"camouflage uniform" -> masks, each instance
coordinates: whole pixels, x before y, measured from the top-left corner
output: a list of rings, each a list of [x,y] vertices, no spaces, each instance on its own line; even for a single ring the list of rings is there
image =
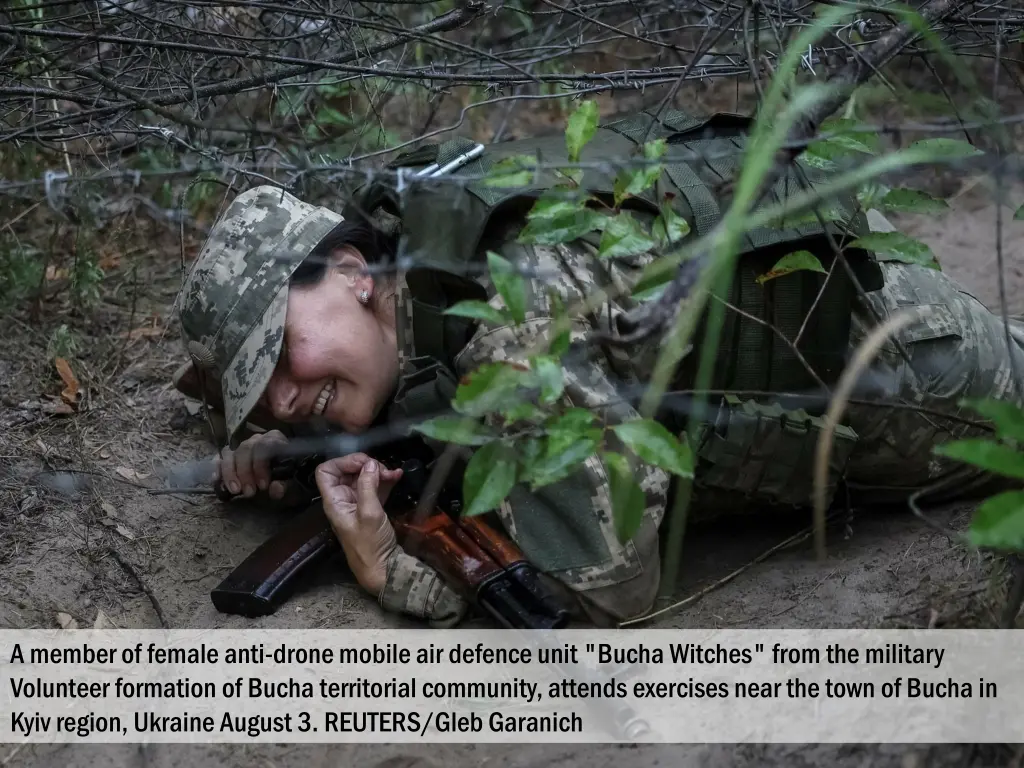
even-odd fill
[[[960,399],[989,397],[1024,404],[1024,326],[1013,321],[1014,344],[1007,350],[1002,319],[946,275],[931,268],[884,262],[885,288],[869,294],[855,312],[850,354],[877,323],[907,307],[925,307],[927,311],[896,335],[914,365],[911,369],[893,341],[886,342],[872,370],[877,401],[909,404],[958,415]],[[532,493],[518,486],[497,512],[506,529],[536,566],[572,589],[591,619],[601,624],[637,617],[652,607],[660,581],[659,527],[666,511],[670,476],[656,467],[639,463],[636,476],[648,498],[642,527],[634,539],[623,545],[618,541],[612,523],[608,483],[601,463],[591,458],[578,476]],[[987,477],[967,465],[934,457],[932,446],[982,430],[912,410],[853,404],[848,407],[843,422],[856,437],[845,464],[847,485],[867,503],[903,500],[913,491],[937,483],[961,495]],[[594,249],[587,245],[540,247],[508,243],[501,254],[538,274],[560,273],[559,277],[529,279],[526,328],[482,328],[456,359],[460,376],[487,362],[515,359],[543,333],[552,316],[547,293],[553,287],[566,304],[590,295],[610,278],[594,276]],[[608,360],[598,352],[566,369],[566,403],[594,410],[605,423],[612,424],[640,417],[631,406],[615,402],[619,390],[613,382],[647,382],[659,351],[653,343]],[[455,621],[466,607],[437,577],[409,557],[398,554],[392,564],[382,606],[445,623]],[[699,469],[689,519],[710,518],[724,499],[703,485]],[[801,475],[809,481],[816,436],[798,435],[803,461],[794,461],[784,482],[793,485]],[[762,443],[759,457],[746,453],[736,472],[757,477],[779,447]],[[579,318],[573,332],[576,339],[595,326],[604,328],[623,309],[610,301],[594,319]],[[611,282],[628,286],[633,275],[613,270]],[[723,494],[734,510],[744,504],[743,494]],[[871,216],[875,229],[888,228],[883,218]],[[491,290],[491,306],[503,307],[502,299]],[[415,354],[407,340],[402,340],[405,355]],[[398,302],[399,315],[407,317],[409,308]],[[637,259],[638,270],[649,260]]]
[[[245,404],[256,402],[277,357],[289,269],[267,267],[259,254],[311,248],[338,217],[263,188],[240,195],[211,239],[184,289],[183,327],[194,360],[232,361],[224,370],[215,366],[227,396],[228,428],[233,433],[245,418]],[[601,462],[592,459],[570,478],[535,492],[517,486],[496,513],[508,532],[534,564],[579,601],[579,608],[600,625],[643,615],[652,605],[661,579],[658,531],[668,506],[670,483],[665,471],[640,463],[635,474],[647,499],[640,532],[626,544],[619,543],[613,526],[608,483]],[[884,263],[885,287],[862,300],[855,311],[851,352],[877,322],[907,306],[926,307],[920,318],[896,335],[914,367],[910,367],[890,340],[873,369],[874,399],[957,414],[963,397],[990,397],[1024,403],[1024,327],[1014,326],[1015,341],[1008,351],[1001,320],[940,271],[897,263]],[[697,459],[715,459],[706,474],[699,463],[690,518],[706,516],[723,503],[739,509],[753,488],[769,490],[782,502],[806,507],[810,499],[811,465],[820,419],[777,419],[770,404],[730,400],[696,446]],[[833,480],[840,475],[869,501],[905,498],[907,492],[948,478],[958,493],[980,475],[970,468],[933,458],[932,445],[967,434],[967,426],[911,410],[852,404],[846,412]],[[484,363],[523,356],[551,321],[550,290],[567,305],[608,286],[628,287],[650,256],[616,268],[603,261],[599,273],[593,247],[583,242],[549,248],[519,244],[510,235],[500,252],[535,276],[527,279],[527,322],[521,327],[481,327],[454,360],[460,377]],[[593,347],[587,358],[567,363],[564,398],[568,405],[592,409],[606,425],[639,418],[634,408],[622,400],[620,386],[648,381],[659,350],[657,341],[611,355]],[[386,584],[378,598],[382,607],[448,627],[459,622],[469,606],[433,571],[398,548],[390,557]],[[417,355],[411,331],[411,304],[402,275],[398,275],[396,301],[399,358],[405,370]],[[574,338],[596,327],[605,328],[625,308],[610,300],[591,316],[575,318]],[[260,318],[248,295],[253,288],[272,309]],[[236,331],[246,324],[257,331],[240,340]],[[501,308],[503,300],[488,286],[491,305]],[[873,228],[887,228],[884,218],[871,216]],[[220,265],[204,265],[204,258],[219,258]],[[276,206],[277,214],[261,212],[264,206]]]

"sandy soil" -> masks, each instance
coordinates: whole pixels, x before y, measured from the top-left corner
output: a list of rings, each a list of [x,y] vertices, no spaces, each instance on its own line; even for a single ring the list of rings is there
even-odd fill
[[[84,337],[79,373],[90,387],[79,415],[61,418],[39,409],[42,396],[58,394],[61,386],[45,362],[45,342],[49,335],[24,317],[0,341],[0,376],[6,408],[0,416],[0,487],[7,498],[0,520],[0,628],[56,627],[58,611],[69,614],[82,626],[92,626],[101,611],[115,627],[158,627],[157,603],[173,627],[329,627],[404,626],[409,622],[386,616],[332,563],[276,615],[257,622],[221,615],[212,607],[208,591],[276,528],[278,516],[243,503],[226,507],[202,497],[148,496],[145,491],[168,466],[211,453],[201,425],[168,382],[180,358],[176,331],[118,341],[133,308],[109,303],[90,337]],[[828,562],[815,562],[806,543],[781,551],[700,600],[654,621],[652,626],[800,628],[993,625],[1000,589],[989,563],[967,553],[907,513],[877,510],[859,512],[848,528],[833,532]],[[395,768],[410,766],[589,766],[882,766],[1006,765],[1013,757],[1006,749],[848,746],[666,746],[635,748],[432,746],[425,758],[401,747],[28,747],[0,755],[0,764],[15,766],[277,766],[281,768],[353,765]],[[908,218],[896,223],[932,244],[944,268],[991,307],[998,306],[993,210],[975,190],[953,200],[953,211],[938,219]],[[808,524],[805,518],[784,518],[698,529],[689,532],[677,599],[711,584]],[[1024,312],[1024,222],[1011,222],[1006,214],[1003,249],[1010,311]],[[139,279],[146,292],[134,310],[135,325],[149,316],[166,326],[176,271],[163,265]],[[77,496],[41,483],[41,471],[68,468],[79,470]],[[969,519],[970,509],[948,510],[941,520],[960,527]]]

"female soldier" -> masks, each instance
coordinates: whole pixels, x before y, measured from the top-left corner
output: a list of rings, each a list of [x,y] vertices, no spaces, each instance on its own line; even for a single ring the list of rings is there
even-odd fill
[[[321,421],[353,435],[403,415],[408,383],[423,373],[425,335],[411,326],[415,308],[403,273],[373,268],[394,258],[394,239],[367,221],[351,221],[267,185],[239,194],[215,226],[179,296],[183,337],[192,361],[175,381],[185,394],[221,400],[231,448],[221,452],[220,479],[232,492],[281,499],[287,489],[269,476],[268,447],[288,440],[287,430]],[[612,517],[608,481],[600,461],[591,458],[568,478],[533,492],[517,485],[496,512],[507,531],[536,566],[559,582],[596,624],[609,624],[640,615],[652,606],[660,582],[658,530],[666,510],[670,478],[664,470],[640,461],[636,478],[645,495],[643,522],[631,541],[620,543]],[[884,287],[857,301],[849,344],[855,348],[877,321],[906,306],[930,305],[930,312],[897,334],[914,367],[891,345],[882,352],[875,382],[888,399],[957,413],[961,397],[989,397],[1022,403],[1024,358],[1020,340],[1008,351],[1000,319],[938,270],[886,262]],[[358,582],[386,609],[426,619],[440,626],[458,623],[468,607],[433,571],[403,552],[381,504],[400,475],[359,453],[324,462],[315,473],[323,505]],[[809,505],[811,462],[819,421],[803,412],[800,419],[779,418],[779,408],[735,400],[724,404],[696,449],[698,489],[761,501]],[[523,337],[540,337],[552,319],[551,290],[568,306],[608,283],[629,287],[636,274],[608,261],[596,269],[592,247],[585,242],[547,247],[518,244],[513,223],[493,249],[528,273],[526,323],[519,327],[470,327],[465,336],[446,332],[439,388],[485,363],[523,356]],[[897,497],[946,477],[973,478],[972,468],[936,460],[930,451],[936,443],[965,434],[962,425],[942,426],[933,418],[914,411],[851,405],[837,439],[835,472],[876,498]],[[619,382],[647,382],[658,350],[655,340],[624,355],[595,352],[566,366],[564,401],[592,411],[605,426],[638,418],[638,412],[620,394]],[[625,304],[611,299],[597,315],[576,318],[572,333],[577,337],[595,327],[608,328]],[[238,441],[247,422],[271,430]],[[505,306],[485,279],[492,307]],[[695,499],[691,518],[704,507]]]

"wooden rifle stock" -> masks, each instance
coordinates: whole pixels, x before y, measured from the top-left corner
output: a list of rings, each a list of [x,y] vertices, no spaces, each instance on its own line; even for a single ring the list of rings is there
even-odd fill
[[[414,460],[403,462],[403,478],[391,492],[386,506],[400,544],[406,552],[434,569],[452,589],[506,627],[525,629],[554,629],[567,625],[568,613],[544,587],[539,574],[513,542],[478,517],[457,519],[436,506],[424,520],[415,519],[414,511],[426,479],[422,463]],[[341,547],[320,505],[310,507],[252,553],[210,595],[219,612],[254,617],[272,614],[292,593],[299,575]]]

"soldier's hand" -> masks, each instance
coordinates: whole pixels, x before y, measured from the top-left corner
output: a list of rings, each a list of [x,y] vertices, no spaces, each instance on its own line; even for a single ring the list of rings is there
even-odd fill
[[[223,449],[217,461],[218,472],[220,483],[232,493],[249,499],[259,492],[266,492],[272,499],[280,500],[285,497],[289,483],[271,478],[271,460],[280,449],[288,444],[288,438],[280,431],[274,430],[261,434],[255,435],[245,440],[233,451],[227,448]]]
[[[342,546],[348,564],[360,585],[374,596],[379,595],[386,584],[388,559],[397,545],[397,536],[383,508],[389,494],[402,475],[402,469],[387,469],[365,454],[357,453],[323,462],[316,470],[316,481],[321,493],[325,513]]]

